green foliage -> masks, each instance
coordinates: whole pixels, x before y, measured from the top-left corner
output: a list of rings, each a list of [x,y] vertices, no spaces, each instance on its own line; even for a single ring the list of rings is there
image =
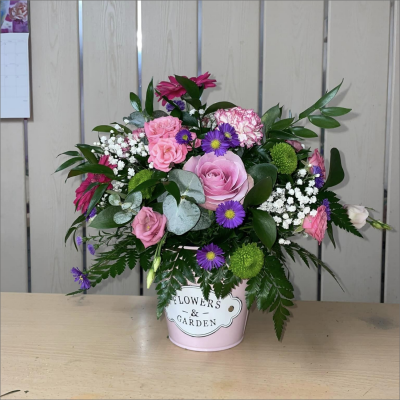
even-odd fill
[[[277,143],[277,144],[273,146],[270,152],[273,160],[274,165],[278,168],[278,172],[284,174],[292,174],[296,170],[298,161],[297,158],[296,153],[292,146],[286,143]]]
[[[329,187],[335,186],[341,183],[343,180],[345,176],[344,171],[341,164],[341,158],[338,149],[334,148],[331,149],[330,162],[330,168],[329,172],[328,177],[323,187],[323,189],[327,189]]]
[[[101,211],[93,220],[90,224],[90,227],[97,229],[108,229],[117,228],[121,226],[121,224],[117,224],[114,220],[114,215],[122,210],[119,206],[110,206]]]
[[[250,205],[259,205],[264,202],[269,198],[271,193],[273,189],[273,185],[271,177],[267,177],[260,180],[250,190],[247,194],[244,200],[243,206],[246,208]]]
[[[222,102],[218,102],[213,104],[206,109],[204,115],[207,115],[216,111],[220,109],[230,109],[236,107],[236,105],[230,102],[224,101]]]
[[[132,106],[135,110],[136,111],[142,111],[142,107],[140,99],[135,93],[131,92],[130,95],[130,101]]]
[[[318,137],[318,135],[314,132],[306,128],[298,126],[295,126],[290,129],[296,136],[298,136],[304,138],[309,138]]]
[[[351,110],[351,109],[339,107],[325,107],[320,109],[321,113],[322,114],[326,116],[341,116],[346,114],[350,112]]]
[[[153,172],[151,170],[145,169],[136,173],[130,180],[128,184],[128,193],[135,189],[136,188],[141,184],[151,179],[152,177]],[[142,195],[144,199],[150,199],[151,196],[154,189],[155,188],[149,187],[141,189],[141,191]],[[158,182],[158,180],[155,180],[154,184]]]
[[[328,116],[320,115],[310,115],[308,118],[311,123],[316,126],[321,128],[330,129],[340,127],[340,123],[333,118]]]
[[[79,163],[77,162],[81,162],[84,160],[83,157],[78,156],[80,157],[76,157],[70,158],[70,159],[66,161],[58,167],[55,171],[55,173],[63,170],[69,167],[74,164]]]
[[[261,163],[251,167],[247,170],[248,174],[250,174],[254,180],[255,185],[256,184],[261,180],[267,177],[270,177],[272,181],[272,185],[274,186],[277,178],[277,168],[275,165],[268,163]]]
[[[154,94],[153,79],[151,79],[146,92],[145,109],[148,115],[151,116],[153,115],[153,110]]]
[[[277,118],[280,118],[282,111],[283,110],[279,107],[279,103],[277,105],[271,108],[264,113],[261,119],[264,126],[265,133],[266,131],[267,133]]]
[[[265,246],[269,249],[271,249],[276,240],[277,235],[276,224],[274,220],[270,214],[266,211],[255,209],[250,209],[253,216],[252,225],[253,223],[253,228],[258,237]]]
[[[230,258],[230,267],[234,275],[238,276],[240,278],[244,279],[248,279],[252,278],[257,275],[260,271],[263,265],[264,261],[264,255],[261,249],[257,245],[256,243],[251,243],[249,244],[245,244],[234,252]]]

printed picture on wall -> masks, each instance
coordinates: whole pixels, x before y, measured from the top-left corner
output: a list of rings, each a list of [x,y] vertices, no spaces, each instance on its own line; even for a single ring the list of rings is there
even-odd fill
[[[1,0],[0,18],[1,28],[1,33],[29,33],[28,24],[28,9],[27,0]]]

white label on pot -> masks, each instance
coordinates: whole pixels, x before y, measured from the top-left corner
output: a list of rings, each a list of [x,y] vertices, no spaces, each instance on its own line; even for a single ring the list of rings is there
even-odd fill
[[[235,318],[240,314],[242,307],[242,302],[239,298],[234,297],[230,294],[223,299],[218,299],[213,291],[210,292],[208,301],[205,299],[199,286],[183,286],[177,293],[166,308],[166,315],[169,321],[174,322],[179,329],[188,335],[195,337],[202,337],[211,335],[222,327],[229,327]]]

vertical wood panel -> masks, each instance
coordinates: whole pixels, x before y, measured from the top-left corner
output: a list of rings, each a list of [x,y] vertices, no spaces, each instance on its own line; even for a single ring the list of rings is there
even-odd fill
[[[128,115],[133,111],[129,99],[129,91],[137,93],[138,87],[137,81],[136,18],[136,1],[83,1],[83,52],[84,74],[84,123],[86,143],[90,144],[98,140],[97,132],[91,132],[95,126],[115,122],[123,123],[123,117]],[[139,295],[139,267],[132,271],[127,268],[122,275],[114,279],[110,278],[99,285],[88,293],[105,294],[120,294]],[[88,252],[87,262],[88,268],[94,257]],[[97,234],[95,230],[88,228],[87,234]]]
[[[258,72],[259,50],[259,27],[260,1],[205,1],[201,4],[203,8],[202,23],[202,72],[208,71],[218,80],[217,88],[210,91],[205,92],[204,98],[209,104],[223,100],[230,101],[242,107],[257,110],[258,100]]]
[[[142,33],[143,41],[142,64],[142,95],[144,100],[148,83],[154,77],[154,85],[163,80],[168,80],[168,76],[173,74],[182,75],[190,77],[197,76],[197,1],[142,1]],[[154,283],[148,290],[146,284],[147,273],[144,271],[143,295],[156,295]],[[159,102],[154,109],[164,109]]]
[[[142,59],[142,95],[145,97],[147,86],[153,76],[155,85],[162,80],[168,80],[168,76],[173,74],[184,75],[189,77],[196,76],[197,56],[197,1],[142,1],[142,42],[143,46]],[[161,102],[154,108],[163,109]]]
[[[66,150],[70,150],[80,140],[79,116],[78,21],[77,1],[35,1],[30,3],[31,11],[32,78],[33,117],[28,124],[29,139],[30,191],[31,249],[32,292],[54,292],[65,293],[77,289],[77,284],[73,281],[70,271],[72,267],[82,267],[82,256],[75,251],[71,242],[64,246],[64,235],[74,218],[74,191],[80,182],[80,178],[73,178],[64,183],[66,173],[52,174],[63,159],[62,157],[56,159],[56,155]]]
[[[341,150],[346,177],[345,181],[334,189],[346,203],[367,205],[383,212],[383,194],[385,127],[387,95],[389,21],[390,1],[365,1],[339,2],[331,1],[329,5],[328,64],[327,85],[330,90],[345,78],[341,93],[332,105],[341,104],[346,107],[353,108],[353,113],[341,118],[343,127],[326,132],[325,151],[327,156],[333,146]],[[339,251],[331,246],[323,249],[323,258],[336,272],[344,284],[345,294],[325,272],[322,277],[322,299],[334,301],[356,301],[379,302],[381,283],[381,260],[382,232],[371,229],[363,229],[364,240],[340,230],[338,238]]]
[[[323,34],[324,2],[307,1],[265,1],[264,20],[263,81],[263,112],[278,103],[285,106],[284,111],[287,117],[288,110],[291,109],[293,115],[297,115],[312,104],[321,96],[322,88]],[[309,268],[300,261],[293,263],[288,256],[288,264],[296,292],[296,298],[304,300],[317,300],[318,277],[316,268]],[[299,238],[297,242],[316,255],[319,248],[315,240]],[[319,148],[319,138],[308,140],[304,144],[313,148]],[[310,127],[319,134],[321,130]]]
[[[400,256],[399,247],[400,237],[399,233],[400,229],[399,200],[400,195],[399,191],[399,173],[400,169],[399,160],[399,133],[400,129],[399,122],[399,58],[399,2],[394,2],[395,11],[394,30],[394,49],[395,49],[393,70],[394,74],[394,78],[392,84],[392,98],[391,121],[390,144],[390,159],[388,183],[388,198],[387,211],[388,209],[387,219],[388,223],[394,227],[395,231],[386,233],[386,262],[385,285],[385,296],[384,301],[390,303],[399,303],[399,264]]]
[[[23,120],[1,120],[1,127],[1,224],[1,291],[24,292],[28,292],[27,246],[26,206],[25,185],[25,160]]]

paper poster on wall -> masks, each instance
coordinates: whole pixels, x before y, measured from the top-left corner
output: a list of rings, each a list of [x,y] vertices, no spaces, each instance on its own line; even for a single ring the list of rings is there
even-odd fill
[[[28,41],[29,37],[28,28],[28,8],[26,0],[16,0],[6,1],[2,0],[0,13],[1,21],[1,95],[1,118],[30,118],[30,94],[29,71],[29,58]]]

